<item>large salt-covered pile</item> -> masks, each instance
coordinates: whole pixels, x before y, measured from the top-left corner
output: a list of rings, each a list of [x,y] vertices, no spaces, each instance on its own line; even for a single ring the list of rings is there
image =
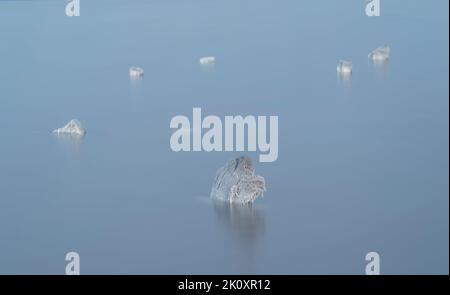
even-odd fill
[[[257,197],[262,196],[266,189],[265,185],[265,181],[263,177],[256,175],[250,157],[238,157],[240,158],[233,159],[227,162],[223,167],[218,170],[211,192],[211,197],[217,199],[233,203],[250,204],[254,202]]]

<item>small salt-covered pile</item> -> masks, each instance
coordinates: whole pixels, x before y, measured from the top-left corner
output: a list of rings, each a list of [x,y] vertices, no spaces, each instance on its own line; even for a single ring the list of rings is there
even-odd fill
[[[215,64],[215,57],[211,56],[206,57],[200,58],[200,64],[203,65],[210,65]]]
[[[389,45],[385,45],[377,48],[370,53],[369,53],[368,57],[372,59],[374,61],[385,61],[389,60],[390,56],[390,47]]]
[[[254,202],[257,197],[262,196],[266,189],[265,185],[265,181],[263,177],[256,175],[250,157],[238,157],[240,158],[233,159],[227,162],[223,167],[218,170],[212,189],[211,194],[212,198],[233,203],[250,204]]]
[[[352,72],[352,62],[347,60],[340,60],[337,66],[337,71],[338,73],[347,74],[351,74]]]
[[[73,119],[64,126],[64,127],[53,130],[53,133],[60,134],[66,134],[82,136],[85,135],[86,131],[84,127],[82,125],[77,119]]]
[[[144,70],[142,68],[133,66],[134,67],[130,67],[129,72],[130,77],[133,78],[139,78],[143,76],[144,76]]]

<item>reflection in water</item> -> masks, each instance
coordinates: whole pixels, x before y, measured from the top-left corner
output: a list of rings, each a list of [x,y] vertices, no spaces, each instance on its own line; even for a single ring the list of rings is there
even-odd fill
[[[202,71],[206,72],[207,73],[214,73],[215,71],[215,64],[202,64],[201,67]]]
[[[351,85],[352,74],[350,71],[349,73],[343,72],[338,72],[337,75],[337,80],[339,84],[344,86],[345,87],[350,87]]]
[[[235,241],[236,241],[240,249],[245,254],[249,254],[253,252],[258,241],[264,234],[265,230],[265,218],[263,212],[254,206],[248,205],[235,204],[218,200],[213,200],[214,212],[215,212],[217,219],[226,233]]]
[[[134,90],[138,88],[142,83],[143,77],[138,77],[130,76],[130,81],[131,89]]]
[[[83,135],[75,134],[63,133],[59,133],[61,134],[55,134],[55,137],[62,141],[69,151],[76,153],[79,153],[81,148],[81,144],[85,136],[83,133]]]
[[[389,59],[384,59],[386,60],[372,60],[372,63],[374,67],[375,68],[384,74],[386,74],[388,72],[389,68]]]

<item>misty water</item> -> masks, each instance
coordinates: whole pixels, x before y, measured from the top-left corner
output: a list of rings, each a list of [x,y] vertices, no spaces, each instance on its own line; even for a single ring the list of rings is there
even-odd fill
[[[387,274],[448,274],[449,139],[448,42],[448,1],[382,1],[381,17],[366,17],[364,1],[285,1],[135,0],[81,0],[81,16],[69,18],[64,13],[67,0],[0,1],[0,274],[64,274],[66,252],[73,251],[80,253],[82,274],[364,274],[366,252],[375,251],[381,255],[381,272]],[[279,116],[279,154],[276,162],[258,163],[259,152],[173,152],[170,147],[170,119],[178,114],[192,117],[192,108],[200,107],[205,115],[274,115]],[[267,192],[250,207],[213,203],[209,196],[216,172],[228,159],[244,155],[251,156],[258,175],[265,177]],[[50,132],[76,117],[88,131],[82,139],[57,136]],[[392,47],[389,62],[373,64],[366,55],[385,42]],[[337,76],[336,66],[340,59],[352,60],[354,70],[350,77]],[[142,79],[130,80],[129,67],[140,66],[146,71]],[[201,68],[200,57],[216,56],[216,65]]]

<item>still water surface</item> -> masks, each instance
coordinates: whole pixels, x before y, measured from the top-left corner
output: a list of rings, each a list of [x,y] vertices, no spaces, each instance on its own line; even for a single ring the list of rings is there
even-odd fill
[[[364,13],[364,1],[297,1],[253,0],[245,1],[81,0],[81,17],[71,19],[64,14],[65,1],[40,0],[36,1],[0,1],[0,274],[64,274],[66,252],[77,251],[80,255],[82,274],[364,274],[366,252],[380,252],[382,274],[448,273],[448,170],[448,97],[448,1],[382,1],[382,17],[368,18]],[[211,203],[209,195],[216,171],[228,160],[243,153],[173,153],[169,146],[171,118],[176,115],[192,116],[192,107],[201,107],[205,115],[279,115],[279,157],[275,163],[257,163],[258,153],[245,153],[253,158],[257,173],[265,177],[268,191],[251,209]],[[81,142],[55,137],[51,131],[77,117],[89,131]],[[391,61],[378,67],[368,62],[367,53],[386,42],[392,46]],[[353,60],[353,75],[349,81],[336,76],[336,62],[344,58]],[[128,67],[135,65],[145,68],[145,76],[140,81],[129,81]],[[199,57],[216,55],[215,67],[200,68]]]

